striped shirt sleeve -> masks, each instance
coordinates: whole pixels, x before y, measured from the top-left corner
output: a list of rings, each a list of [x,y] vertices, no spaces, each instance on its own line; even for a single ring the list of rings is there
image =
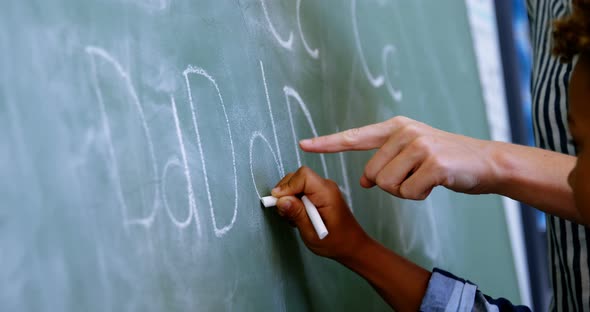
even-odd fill
[[[536,1],[539,1],[537,0],[526,0],[527,14],[528,12],[529,22],[532,24],[534,21],[534,13],[536,9]]]
[[[523,306],[515,306],[507,300],[503,298],[495,299],[485,295],[477,289],[476,285],[453,275],[445,271],[435,268],[432,275],[425,295],[421,304],[420,311],[505,311],[530,312],[530,308]]]

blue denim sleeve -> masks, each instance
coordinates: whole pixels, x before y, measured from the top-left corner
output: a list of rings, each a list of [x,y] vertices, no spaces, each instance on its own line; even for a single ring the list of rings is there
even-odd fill
[[[429,282],[428,288],[421,305],[420,311],[505,311],[530,312],[530,308],[523,306],[515,306],[507,300],[503,298],[495,299],[485,295],[478,290],[476,285],[455,276],[445,271],[435,268]]]

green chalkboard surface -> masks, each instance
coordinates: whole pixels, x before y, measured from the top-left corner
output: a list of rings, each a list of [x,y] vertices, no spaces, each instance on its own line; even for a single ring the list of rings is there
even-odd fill
[[[515,272],[501,200],[494,196],[465,196],[438,188],[426,201],[402,201],[376,189],[364,190],[357,183],[371,152],[317,155],[303,153],[295,147],[298,139],[381,121],[402,114],[450,131],[481,138],[489,136],[464,1],[338,0],[310,1],[238,0],[202,1],[188,0],[4,0],[0,14],[0,311],[380,311],[388,308],[366,282],[336,263],[310,254],[293,229],[271,211],[262,209],[257,196],[266,195],[282,175],[305,164],[340,184],[358,220],[376,239],[427,268],[440,267],[477,282],[485,293],[519,301]]]

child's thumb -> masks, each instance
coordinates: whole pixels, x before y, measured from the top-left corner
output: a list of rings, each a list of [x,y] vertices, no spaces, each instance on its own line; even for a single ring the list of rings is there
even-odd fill
[[[305,231],[311,228],[312,226],[311,222],[308,216],[303,203],[301,200],[293,196],[280,197],[276,204],[279,215],[294,223],[297,228],[301,231]],[[313,227],[311,230],[313,231]]]

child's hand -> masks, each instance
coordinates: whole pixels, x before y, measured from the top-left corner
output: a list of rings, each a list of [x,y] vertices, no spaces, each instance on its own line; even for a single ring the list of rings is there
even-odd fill
[[[297,172],[288,174],[277,184],[277,188],[273,189],[272,195],[278,198],[277,205],[279,214],[296,225],[304,242],[311,251],[318,255],[334,259],[365,278],[396,311],[418,311],[427,288],[431,274],[422,268],[389,250],[369,237],[356,221],[349,208],[341,195],[338,185],[333,181],[324,179],[307,167],[301,167]],[[317,208],[329,232],[324,239],[320,240],[308,216],[301,200],[294,195],[306,195]]]
[[[372,241],[357,222],[341,194],[338,186],[335,182],[323,178],[306,166],[300,168],[294,173],[290,173],[283,178],[272,191],[272,195],[278,198],[277,207],[279,215],[287,219],[297,227],[304,242],[311,251],[318,255],[331,258],[340,261],[352,256],[362,247]],[[317,208],[327,228],[329,233],[324,239],[320,240],[307,214],[302,201],[295,195],[306,195]]]

